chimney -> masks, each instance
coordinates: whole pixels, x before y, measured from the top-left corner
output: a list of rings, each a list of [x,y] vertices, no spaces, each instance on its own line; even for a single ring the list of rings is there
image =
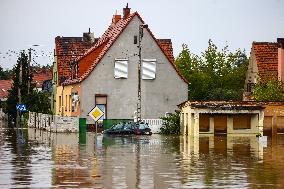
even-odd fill
[[[112,23],[112,24],[116,24],[121,18],[121,15],[118,15],[117,12],[117,10],[114,16],[113,14]]]
[[[94,33],[92,33],[91,34],[90,27],[88,32],[84,32],[83,35],[83,40],[84,42],[93,43],[94,41]]]
[[[283,81],[284,81],[284,38],[277,38],[278,48],[278,75],[280,80]]]
[[[125,8],[123,8],[123,19],[126,19],[130,14],[130,8],[128,8],[128,2]]]

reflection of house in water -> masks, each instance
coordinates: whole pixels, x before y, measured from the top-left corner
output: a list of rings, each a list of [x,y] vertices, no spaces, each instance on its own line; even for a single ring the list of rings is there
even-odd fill
[[[262,134],[263,130],[263,121],[264,117],[263,106],[254,102],[227,102],[223,101],[201,102],[192,102],[188,101],[178,105],[181,109],[181,132],[184,135],[198,136],[200,134],[242,134],[240,135],[252,134],[254,135],[259,133]]]
[[[41,144],[46,144],[51,145],[52,153],[52,158],[54,165],[52,171],[52,185],[60,187],[97,187],[96,182],[98,169],[94,155],[94,133],[87,134],[86,141],[86,145],[79,145],[79,139],[77,134],[50,133],[33,129],[29,129],[29,140],[34,140]]]
[[[255,177],[254,173],[250,170],[254,169],[253,166],[260,166],[259,163],[263,163],[264,157],[264,152],[266,145],[261,139],[254,136],[247,137],[227,136],[228,137],[220,136],[218,137],[210,135],[212,136],[188,137],[184,136],[181,140],[180,150],[182,155],[183,160],[181,163],[181,169],[179,174],[182,175],[183,183],[187,186],[207,186],[210,188],[228,188],[232,187],[237,188],[247,188],[248,179],[251,180]],[[255,174],[259,175],[263,174],[260,172]],[[255,181],[252,183],[260,183]]]

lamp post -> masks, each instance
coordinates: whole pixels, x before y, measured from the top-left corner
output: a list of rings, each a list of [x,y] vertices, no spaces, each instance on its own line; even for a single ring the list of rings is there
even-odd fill
[[[138,93],[137,110],[137,122],[140,122],[141,120],[141,74],[142,76],[141,71],[142,64],[141,49],[141,43],[143,36],[143,30],[144,28],[148,28],[148,25],[146,24],[141,24],[143,25],[139,25],[139,41],[138,46],[139,50],[138,57],[139,55],[138,70]]]

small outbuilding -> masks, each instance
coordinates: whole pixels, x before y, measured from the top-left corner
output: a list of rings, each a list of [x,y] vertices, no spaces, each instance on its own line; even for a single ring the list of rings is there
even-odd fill
[[[226,135],[235,134],[245,135],[252,134],[263,134],[264,110],[264,106],[255,102],[234,102],[218,101],[196,102],[187,101],[177,106],[181,109],[181,132],[183,135],[198,136],[201,134],[228,134]]]

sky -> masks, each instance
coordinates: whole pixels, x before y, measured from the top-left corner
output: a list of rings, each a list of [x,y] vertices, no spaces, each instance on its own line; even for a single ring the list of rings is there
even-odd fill
[[[150,29],[154,34],[156,38],[168,38],[172,39],[175,58],[182,49],[183,42],[189,46],[190,51],[198,55],[208,47],[208,40],[212,39],[215,44],[221,49],[226,45],[233,51],[239,48],[246,51],[249,56],[252,41],[272,42],[276,42],[277,38],[284,38],[284,0],[174,0],[126,0],[37,0],[0,0],[0,65],[5,68],[10,69],[16,64],[17,54],[22,50],[26,50],[32,48],[33,63],[44,64],[52,64],[53,58],[53,50],[55,46],[55,36],[75,37],[79,37],[90,28],[95,33],[95,37],[100,37],[110,24],[113,14],[117,11],[120,15],[127,2],[132,12],[137,11],[148,25]]]

